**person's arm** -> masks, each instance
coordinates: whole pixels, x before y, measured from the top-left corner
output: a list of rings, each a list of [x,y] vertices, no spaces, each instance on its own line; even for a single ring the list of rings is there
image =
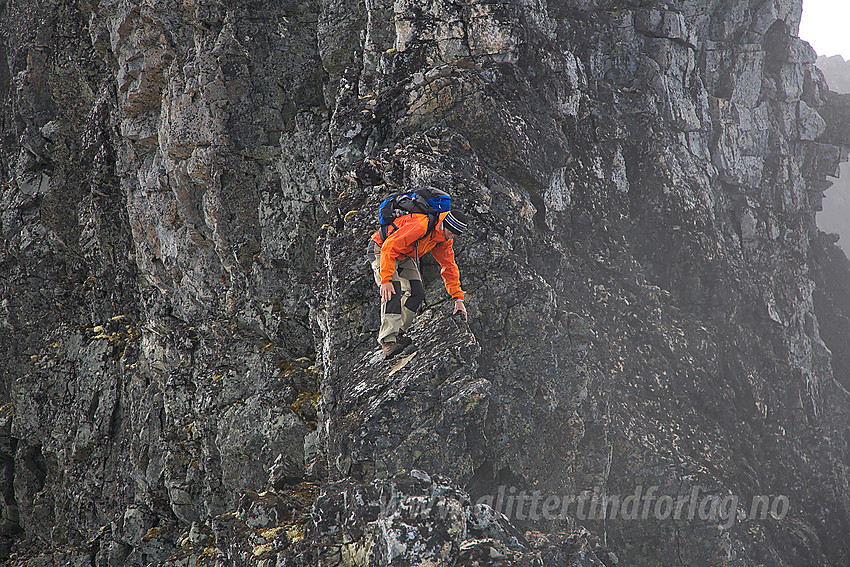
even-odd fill
[[[380,270],[382,289],[384,284],[391,283],[396,269],[396,264],[404,255],[401,251],[408,249],[427,232],[427,217],[423,215],[415,215],[414,218],[406,219],[399,228],[388,235],[381,246],[381,265]],[[423,225],[421,219],[415,217],[422,217],[426,220]]]
[[[455,307],[453,313],[460,311],[466,315],[466,310],[463,303],[464,297],[464,293],[460,285],[459,269],[456,265],[452,243],[452,240],[448,240],[439,244],[432,249],[432,254],[441,266],[441,275],[448,293],[452,296],[455,301]]]

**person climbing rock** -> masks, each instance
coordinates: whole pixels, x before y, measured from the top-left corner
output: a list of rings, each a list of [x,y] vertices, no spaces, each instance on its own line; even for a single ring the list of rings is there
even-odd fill
[[[385,239],[381,239],[381,230],[374,232],[368,255],[381,296],[381,325],[378,338],[385,359],[391,358],[403,351],[412,341],[404,334],[409,328],[425,296],[418,259],[430,251],[441,267],[441,274],[447,291],[454,300],[453,314],[461,313],[466,320],[467,314],[460,282],[459,271],[454,258],[453,237],[464,233],[467,228],[467,216],[461,211],[449,211],[439,214],[433,229],[428,233],[429,219],[426,214],[407,214],[396,219]]]

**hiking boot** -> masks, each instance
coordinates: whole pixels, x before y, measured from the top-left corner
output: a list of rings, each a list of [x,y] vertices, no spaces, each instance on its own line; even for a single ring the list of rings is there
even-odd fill
[[[412,343],[412,339],[411,338],[406,336],[403,332],[400,331],[397,335],[396,340],[397,343],[402,344],[405,348],[411,344]]]
[[[384,360],[387,360],[393,357],[402,352],[407,345],[406,344],[394,341],[383,341],[381,344]]]

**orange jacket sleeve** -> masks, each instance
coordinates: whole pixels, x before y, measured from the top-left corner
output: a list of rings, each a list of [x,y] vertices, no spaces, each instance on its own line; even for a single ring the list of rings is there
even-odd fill
[[[395,271],[397,261],[404,257],[413,255],[413,248],[416,241],[423,237],[427,231],[428,219],[426,215],[410,215],[405,222],[401,223],[398,229],[389,234],[381,246],[381,265],[380,269],[381,283],[390,282]]]
[[[447,291],[455,300],[464,299],[464,294],[460,285],[460,281],[459,270],[455,261],[452,240],[447,240],[436,245],[431,251],[432,254],[441,266],[441,275]]]

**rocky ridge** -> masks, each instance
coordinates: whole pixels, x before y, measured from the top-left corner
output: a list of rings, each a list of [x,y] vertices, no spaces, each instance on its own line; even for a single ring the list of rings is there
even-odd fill
[[[846,256],[814,224],[824,190],[846,152],[850,104],[827,90],[810,47],[796,37],[801,2],[443,2],[272,2],[113,0],[82,2],[0,0],[0,102],[3,106],[0,343],[5,361],[0,418],[0,552],[11,565],[380,565],[393,564],[616,565],[845,565],[848,560],[848,412],[850,317]],[[363,257],[379,202],[393,191],[421,184],[447,189],[474,222],[457,249],[471,317],[468,324],[448,317],[437,266],[424,262],[427,304],[412,333],[416,344],[392,362],[381,361],[374,340],[377,323],[375,286]],[[546,494],[632,494],[638,485],[678,499],[698,488],[713,498],[740,497],[739,521],[505,516],[480,503],[503,488]],[[744,503],[762,494],[788,498],[788,515],[752,520]]]
[[[850,187],[847,180],[850,176],[850,166],[845,162],[840,165],[838,179],[833,181],[833,186],[827,189],[822,210],[818,212],[817,217],[818,226],[825,232],[837,235],[844,240],[839,240],[839,246],[846,251],[850,240],[850,228],[847,223],[847,219],[850,215]],[[845,62],[841,56],[830,57],[818,56],[817,67],[822,71],[831,91],[844,95],[850,94],[850,63]]]

